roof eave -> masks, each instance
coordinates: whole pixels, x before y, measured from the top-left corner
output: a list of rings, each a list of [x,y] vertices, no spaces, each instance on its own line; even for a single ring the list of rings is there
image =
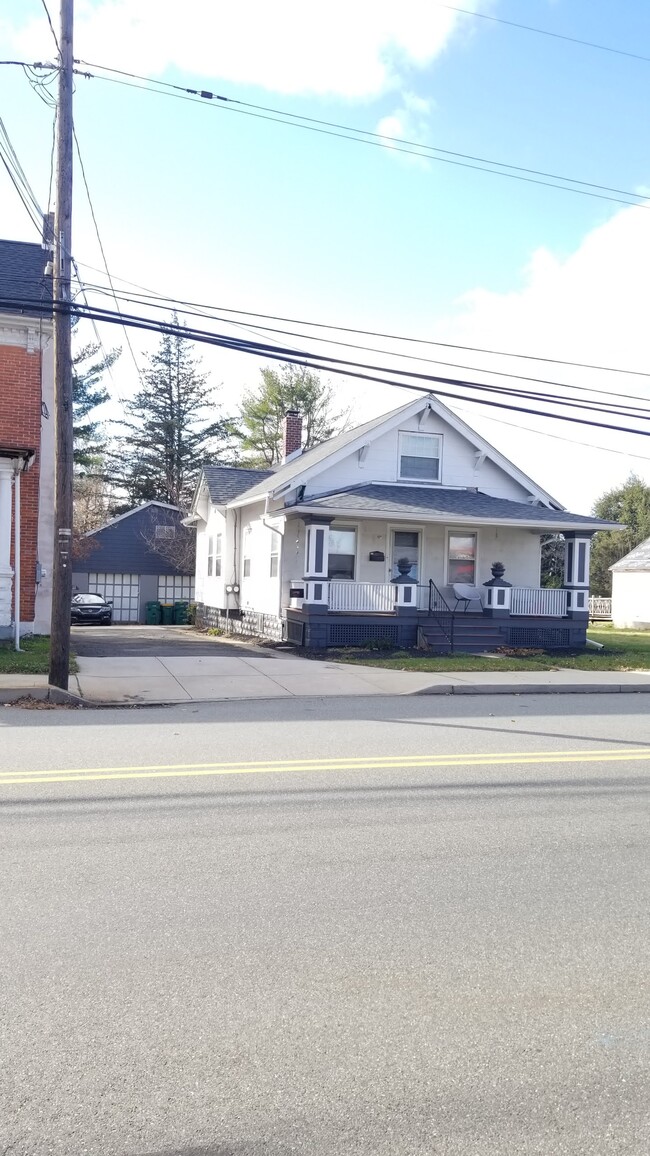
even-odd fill
[[[352,520],[369,519],[393,522],[398,521],[428,522],[440,524],[489,525],[515,527],[538,530],[543,533],[560,533],[564,531],[584,531],[590,533],[602,530],[615,530],[624,528],[617,523],[581,522],[543,522],[533,519],[518,519],[456,514],[452,512],[371,510],[343,507],[310,506],[304,505],[284,507],[281,513],[287,516],[308,514],[348,518]]]

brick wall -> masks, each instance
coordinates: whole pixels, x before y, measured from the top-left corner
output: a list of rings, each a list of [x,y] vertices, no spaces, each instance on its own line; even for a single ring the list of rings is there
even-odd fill
[[[34,619],[35,586],[35,570],[37,555],[39,482],[39,457],[41,430],[41,355],[38,351],[30,352],[17,346],[0,345],[0,443],[22,447],[34,447],[38,453],[31,469],[21,477],[21,621],[30,622]],[[12,566],[14,565],[12,540]]]

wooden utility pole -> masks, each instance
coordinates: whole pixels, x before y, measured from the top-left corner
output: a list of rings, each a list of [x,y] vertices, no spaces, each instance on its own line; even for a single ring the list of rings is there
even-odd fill
[[[72,93],[73,77],[73,32],[74,0],[60,0],[59,73],[57,128],[56,198],[53,289],[54,308],[55,512],[51,640],[49,679],[51,685],[64,689],[68,688],[72,578],[73,454],[73,405],[71,339],[71,240],[73,145]]]

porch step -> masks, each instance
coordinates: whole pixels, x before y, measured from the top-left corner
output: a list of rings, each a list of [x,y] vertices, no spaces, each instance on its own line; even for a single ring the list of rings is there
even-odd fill
[[[461,624],[456,620],[454,631],[454,651],[464,651],[468,653],[478,653],[488,650],[496,649],[504,644],[504,639],[499,630],[490,624],[471,623]],[[433,652],[446,653],[450,650],[450,642],[444,631],[437,623],[429,621],[418,628],[418,645]]]

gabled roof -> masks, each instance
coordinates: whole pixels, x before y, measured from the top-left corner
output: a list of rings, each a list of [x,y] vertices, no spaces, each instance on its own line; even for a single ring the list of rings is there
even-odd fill
[[[549,531],[582,528],[586,531],[619,528],[617,524],[590,517],[493,496],[474,490],[372,483],[365,485],[348,487],[337,492],[308,499],[296,506],[287,507],[287,512],[295,513],[306,510],[337,514],[362,514],[381,517],[396,515],[401,518],[449,521],[467,521],[473,524],[483,522],[521,525],[531,527],[548,527]]]
[[[107,522],[93,530],[86,532],[85,537],[90,537],[97,534],[114,525],[137,514],[150,507],[157,507],[177,513],[181,512],[179,507],[158,501],[153,500],[141,504],[126,512],[111,519]]]
[[[608,569],[612,571],[650,571],[650,536]]]
[[[226,505],[239,497],[243,493],[256,487],[266,479],[274,474],[273,470],[218,466],[208,466],[203,466],[203,473],[208,489],[211,501],[221,505]]]
[[[41,244],[4,240],[0,240],[0,312],[30,314],[30,306],[51,302],[52,296],[52,277],[45,274],[45,268],[50,254]],[[16,301],[25,303],[17,306]],[[41,314],[33,310],[36,316]]]
[[[266,496],[271,491],[277,494],[284,488],[290,488],[292,482],[303,484],[306,478],[319,472],[319,467],[327,468],[341,458],[365,444],[372,435],[376,436],[398,426],[400,422],[419,413],[428,407],[514,479],[549,505],[561,510],[561,504],[505,457],[439,400],[435,395],[431,394],[424,397],[420,396],[407,404],[342,433],[292,459],[274,471],[272,484],[263,481],[242,493],[233,504],[242,505]]]

